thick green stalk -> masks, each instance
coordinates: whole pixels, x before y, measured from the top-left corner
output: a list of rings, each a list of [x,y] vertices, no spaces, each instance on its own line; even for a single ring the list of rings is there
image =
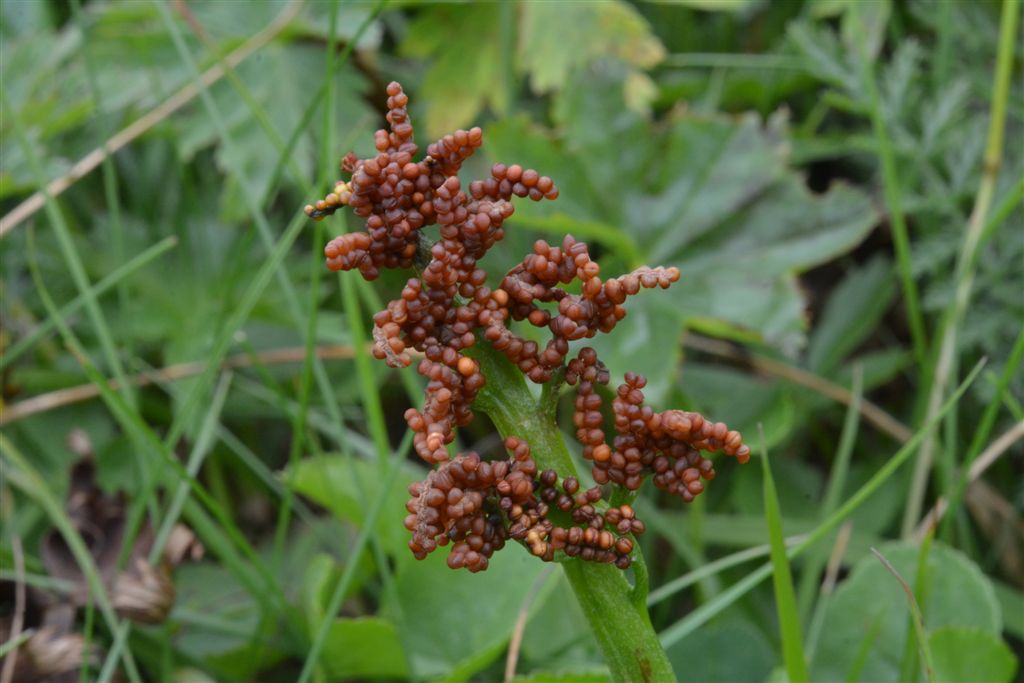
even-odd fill
[[[646,594],[639,601],[622,572],[613,565],[592,563],[570,558],[561,564],[581,606],[601,647],[614,680],[627,681],[674,681],[675,677],[671,666],[651,624],[645,603]],[[574,465],[549,406],[541,403],[530,392],[522,374],[515,366],[486,343],[480,343],[472,352],[488,382],[474,404],[492,419],[502,436],[515,436],[528,442],[534,459],[540,469],[555,469],[562,477],[576,474]]]

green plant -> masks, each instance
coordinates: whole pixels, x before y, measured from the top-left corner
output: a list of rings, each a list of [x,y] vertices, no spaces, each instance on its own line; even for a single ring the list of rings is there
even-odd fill
[[[657,487],[690,503],[716,474],[712,463],[700,451],[723,451],[743,464],[751,453],[739,434],[694,412],[672,410],[658,413],[644,404],[645,378],[628,372],[611,405],[617,436],[608,442],[601,393],[611,377],[590,346],[566,363],[571,343],[610,332],[626,314],[625,300],[643,288],[666,288],[680,277],[678,269],[641,267],[624,276],[603,281],[586,245],[567,234],[559,248],[542,241],[491,290],[481,260],[504,235],[503,221],[513,214],[512,196],[554,200],[559,194],[552,180],[534,170],[496,164],[486,180],[472,182],[464,193],[457,172],[483,141],[482,129],[459,130],[428,146],[426,156],[418,162],[406,94],[395,81],[387,87],[389,130],[379,129],[373,138],[378,155],[362,160],[351,152],[342,159],[341,169],[351,175],[323,199],[305,207],[306,214],[319,221],[346,205],[366,221],[366,232],[349,232],[330,241],[324,250],[330,270],[358,270],[367,280],[377,279],[382,268],[420,268],[419,276],[408,280],[400,297],[374,316],[374,355],[395,368],[411,365],[410,348],[422,357],[416,370],[428,380],[423,410],[409,409],[405,415],[418,456],[435,467],[424,481],[411,485],[405,525],[413,535],[408,547],[419,560],[450,542],[449,567],[486,570],[490,557],[510,539],[526,544],[532,554],[546,561],[565,558],[566,570],[616,676],[630,680],[672,675],[646,615],[644,569],[639,569],[633,592],[604,572],[605,595],[599,594],[580,560],[628,569],[638,556],[632,536],[646,530],[628,502],[649,474]],[[485,462],[475,452],[450,456],[446,446],[455,440],[455,428],[469,424],[482,391],[481,408],[495,420],[512,458]],[[573,422],[596,485],[584,491],[554,429],[554,404],[563,383],[577,388]],[[514,395],[517,381],[508,377],[512,367],[544,388],[540,402]],[[551,333],[545,346],[516,334],[508,325],[514,320]],[[421,228],[440,224],[440,240],[431,245]],[[501,419],[510,404],[528,413],[517,421]],[[637,628],[629,628],[624,615],[633,613]],[[579,295],[566,286],[578,282]]]
[[[604,682],[630,643],[666,658],[681,681],[1013,681],[1024,642],[1020,454],[1024,428],[1020,278],[1024,132],[1018,1],[869,0],[719,0],[457,3],[428,2],[39,0],[0,3],[0,59],[5,67],[0,138],[0,660],[21,670],[37,650],[39,591],[57,610],[77,613],[66,632],[91,653],[72,676],[87,680],[255,680],[284,683],[358,680]],[[336,178],[338,151],[374,159],[373,132],[384,113],[375,95],[394,79],[405,85],[418,138],[481,124],[487,140],[460,168],[465,193],[498,162],[515,161],[557,180],[558,201],[519,201],[481,264],[494,290],[541,238],[561,251],[566,233],[582,241],[601,275],[629,273],[646,262],[680,270],[671,288],[629,298],[615,331],[575,342],[551,380],[537,385],[485,339],[462,351],[486,378],[441,462],[425,468],[403,414],[412,405],[421,416],[426,377],[374,361],[371,318],[433,259],[427,239],[409,270],[382,267],[376,281],[323,269],[327,238],[356,228],[351,209],[314,224],[299,207]],[[764,467],[732,467],[690,503],[651,485],[640,495],[609,482],[593,510],[607,521],[628,505],[644,533],[605,527],[617,567],[553,551],[553,563],[530,553],[583,530],[559,505],[597,484],[572,420],[575,401],[602,401],[608,445],[614,448],[613,405],[627,370],[646,376],[645,402],[713,415],[748,437],[764,425]],[[452,571],[445,560],[483,564],[452,541],[417,561],[403,519],[410,485],[427,494],[473,450],[488,465],[530,470],[547,513],[521,542],[508,536],[482,572]],[[174,569],[175,603],[159,625],[127,620],[115,579],[179,522],[193,529],[206,554]],[[90,554],[94,539],[65,501],[79,498],[69,434],[88,433],[104,500],[125,500],[120,572]],[[581,397],[562,375],[570,361],[589,373],[576,345],[592,347],[610,376]],[[86,602],[46,559],[58,533],[92,598]],[[507,329],[544,352],[552,330],[509,318]],[[498,497],[495,481],[462,497]],[[581,278],[551,288],[583,295]],[[507,452],[502,435],[516,435],[525,445]],[[533,302],[557,318],[555,302]]]

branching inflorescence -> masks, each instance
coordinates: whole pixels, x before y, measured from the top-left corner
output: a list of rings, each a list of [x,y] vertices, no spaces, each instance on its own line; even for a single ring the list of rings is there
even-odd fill
[[[479,261],[504,234],[503,223],[513,214],[512,196],[554,200],[559,192],[550,178],[516,165],[494,164],[490,178],[471,182],[466,194],[457,175],[461,165],[484,142],[480,128],[456,131],[432,144],[419,162],[407,109],[408,97],[397,82],[387,88],[390,130],[376,131],[377,156],[361,160],[350,152],[341,163],[350,180],[337,182],[334,191],[304,211],[317,221],[346,205],[366,220],[366,231],[336,236],[324,249],[331,270],[358,270],[368,281],[377,278],[381,268],[406,268],[427,260],[421,274],[408,280],[399,297],[374,316],[374,355],[396,368],[411,364],[410,348],[422,354],[417,371],[428,380],[423,410],[409,409],[405,416],[419,457],[438,467],[411,488],[406,525],[413,534],[409,547],[418,559],[451,541],[448,566],[480,571],[509,538],[522,542],[534,555],[551,561],[557,552],[628,568],[633,545],[630,535],[645,530],[630,506],[608,507],[601,485],[618,485],[635,491],[649,474],[657,487],[690,502],[716,474],[711,462],[700,453],[721,450],[745,463],[750,454],[739,433],[696,413],[673,410],[657,413],[643,403],[644,377],[628,372],[612,403],[616,436],[608,443],[598,386],[609,383],[609,374],[591,347],[582,347],[569,362],[570,343],[611,331],[626,314],[624,301],[642,288],[666,288],[680,277],[677,268],[641,268],[618,278],[602,280],[585,244],[567,235],[559,247],[542,241],[491,290]],[[505,441],[510,459],[486,462],[473,452],[450,457],[446,446],[454,440],[455,429],[472,421],[472,405],[486,381],[476,360],[465,353],[482,338],[511,361],[534,383],[561,381],[561,376],[576,389],[574,424],[597,486],[583,491],[575,478],[549,470],[539,472],[526,442],[512,435]],[[550,337],[543,346],[516,334],[509,326],[513,320],[548,330]],[[440,225],[440,239],[427,248],[422,227]],[[579,281],[579,295],[564,287]]]

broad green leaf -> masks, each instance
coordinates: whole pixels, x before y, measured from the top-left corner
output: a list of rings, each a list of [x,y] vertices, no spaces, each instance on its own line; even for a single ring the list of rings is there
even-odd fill
[[[423,472],[410,464],[405,466],[389,489],[383,491],[380,468],[374,463],[361,459],[332,454],[332,455],[305,458],[298,463],[297,467],[286,474],[286,481],[295,491],[330,510],[339,518],[360,525],[365,517],[367,504],[380,495],[390,498],[383,509],[388,511],[378,519],[378,529],[383,547],[393,554],[404,558],[409,555],[408,547],[409,533],[405,528],[403,522],[408,485],[422,478]]]
[[[132,104],[150,109],[183,85],[187,78],[187,71],[177,57],[172,40],[162,25],[157,8],[150,3],[118,2],[96,6],[97,15],[91,13],[92,6],[86,8],[90,56],[93,61],[104,108],[109,111]]]
[[[756,115],[745,115],[738,119],[715,115],[679,114],[665,135],[660,150],[654,182],[645,190],[639,213],[633,220],[636,230],[642,234],[651,259],[660,260],[676,256],[689,244],[701,237],[713,233],[722,220],[751,203],[785,174],[785,148],[779,121],[769,121],[766,129]]]
[[[285,589],[283,599],[296,610],[294,615],[284,611],[271,612],[240,584],[237,576],[220,564],[209,562],[183,564],[176,569],[175,575],[178,597],[170,622],[182,625],[175,635],[174,647],[191,660],[202,661],[217,674],[219,680],[245,680],[288,656],[299,657],[305,654],[305,648],[284,632],[285,623],[304,614],[309,621],[318,616],[326,599],[316,597],[334,588],[330,578],[338,576],[337,561],[323,552],[341,553],[341,561],[346,561],[354,536],[352,530],[328,518],[308,525],[297,526],[291,533],[277,563],[272,547],[259,550],[259,558],[267,569],[276,573]],[[275,616],[271,622],[266,621],[268,613]]]
[[[608,683],[612,680],[609,675],[605,672],[596,671],[592,672],[579,671],[567,672],[563,673],[557,673],[545,672],[535,673],[525,676],[518,676],[512,679],[512,681],[522,683]]]
[[[875,619],[881,619],[880,631],[864,665],[861,680],[881,681],[897,681],[908,631],[908,616],[905,596],[899,584],[874,556],[866,556],[856,563],[850,575],[837,589],[828,606],[811,678],[816,681],[844,680],[864,635]],[[926,630],[930,632],[947,627],[975,628],[995,636],[1000,633],[1002,620],[991,583],[974,563],[958,551],[936,543],[928,558],[928,585],[914,590],[924,595],[921,605]],[[916,576],[918,549],[911,544],[891,543],[879,549],[904,577]]]
[[[193,21],[200,25],[208,36],[216,40],[245,38],[256,33],[268,24],[286,6],[286,0],[265,0],[241,13],[229,3],[212,2],[208,3],[196,3],[195,7],[189,8]]]
[[[734,683],[738,681],[764,681],[778,661],[776,653],[763,632],[749,621],[731,618],[708,625],[669,648],[667,654],[680,681],[700,681],[704,683]]]
[[[532,167],[541,174],[550,176],[560,191],[558,199],[553,202],[540,202],[520,201],[516,203],[512,221],[521,216],[537,217],[564,214],[571,219],[604,223],[622,230],[621,219],[618,210],[608,216],[594,210],[597,194],[577,161],[566,153],[566,141],[554,132],[534,123],[525,116],[521,115],[493,123],[484,131],[484,147],[489,161],[507,164],[518,163],[525,168]],[[614,165],[607,157],[603,163]]]
[[[659,127],[625,107],[621,91],[622,69],[598,63],[580,71],[558,96],[554,113],[565,149],[552,148],[550,135],[517,123],[490,133],[489,148],[496,159],[518,159],[553,177],[561,190],[559,202],[516,207],[528,224],[541,216],[565,214],[581,222],[618,226],[637,247],[644,260],[651,265],[677,265],[683,277],[673,288],[673,306],[690,326],[731,336],[763,339],[792,356],[804,342],[804,299],[795,275],[853,249],[877,222],[877,212],[867,194],[841,183],[818,195],[808,191],[801,176],[787,167],[788,133],[783,117],[777,115],[764,124],[753,114],[737,118],[677,112]],[[652,341],[646,352],[656,356],[664,348]]]
[[[879,321],[892,303],[897,291],[891,261],[884,257],[877,257],[863,266],[852,270],[832,292],[819,321],[815,326],[808,346],[807,365],[811,370],[820,374],[828,374],[869,335],[874,331]]]
[[[764,0],[646,0],[647,2],[676,5],[698,10],[712,12],[727,12],[742,13],[747,12],[764,4]]]
[[[45,3],[27,2],[7,2],[0,5],[0,29],[5,41],[16,38],[20,35],[27,34],[36,36],[52,27],[53,19],[52,14],[53,8]]]
[[[738,275],[734,271],[756,270],[777,276],[799,271],[821,264],[850,249],[860,242],[874,224],[876,214],[868,197],[851,186],[837,185],[824,195],[814,195],[795,177],[791,176],[773,186],[747,207],[737,207],[733,215],[719,216],[715,231],[707,231],[702,239],[694,241],[680,253],[665,252],[665,258],[680,263],[694,274]],[[706,186],[702,191],[715,192],[714,187]]]
[[[318,553],[309,559],[302,574],[301,593],[304,616],[312,639],[324,616],[325,609],[329,603],[333,592],[342,574],[343,568],[334,557],[326,553]],[[358,595],[366,580],[373,577],[375,570],[370,554],[364,552],[358,559],[360,564],[356,569],[355,577],[351,582],[345,597]]]
[[[518,61],[522,70],[530,75],[531,85],[535,93],[544,93],[565,86],[573,69],[601,56],[614,57],[635,68],[646,69],[658,64],[664,57],[664,48],[653,34],[647,21],[629,4],[620,0],[609,0],[604,2],[524,2],[520,4],[521,19]]]
[[[191,667],[184,667],[175,670],[170,680],[173,683],[216,683],[216,679],[208,675],[204,672],[198,669]]]
[[[659,289],[643,291],[626,302],[627,316],[615,326],[614,334],[600,334],[582,343],[594,348],[611,374],[611,387],[623,383],[626,372],[633,372],[644,375],[649,380],[644,392],[646,401],[656,409],[665,402],[666,395],[678,376],[681,353],[680,340],[684,322],[675,306],[677,299],[670,288],[667,292]]]
[[[855,92],[862,87],[854,56],[847,53],[840,44],[834,32],[824,27],[801,21],[790,25],[787,34],[790,41],[796,48],[805,61],[805,68],[808,73],[827,83],[842,87],[848,91]]]
[[[396,628],[390,621],[374,617],[339,618],[332,624],[320,661],[331,678],[393,678],[402,679],[408,677],[408,668]]]
[[[900,348],[894,348],[879,351],[866,353],[850,359],[843,368],[833,374],[833,379],[844,386],[851,386],[854,366],[861,365],[864,379],[863,384],[866,390],[885,384],[907,368],[912,362],[911,354]]]
[[[247,677],[254,673],[257,652],[263,665],[281,659],[285,654],[281,644],[264,643],[258,635],[260,623],[260,606],[226,569],[212,563],[184,564],[175,571],[177,598],[171,621],[187,625],[175,638],[175,648],[190,657],[203,661],[221,676],[234,679]]]
[[[775,346],[788,356],[794,356],[802,345],[806,326],[803,295],[795,276],[784,274],[775,276],[755,270],[720,272],[687,273],[678,285],[678,304],[690,328],[706,334],[742,340],[762,341]]]
[[[449,569],[446,563],[447,548],[442,547],[422,561],[402,564],[383,596],[380,615],[396,625],[407,656],[412,674],[419,679],[453,675],[464,680],[486,666],[498,656],[508,642],[519,610],[531,586],[546,566],[514,542],[493,556],[486,571],[474,574]]]
[[[727,423],[731,428],[739,431],[749,440],[757,434],[757,424],[764,424],[766,445],[770,447],[782,442],[794,427],[795,409],[793,392],[778,382],[723,366],[688,360],[682,370],[677,390],[694,401],[697,408],[710,419]],[[756,476],[755,494],[748,512],[760,514],[763,510],[760,495],[760,477]],[[783,509],[789,513],[788,496],[783,495]],[[782,460],[778,460],[775,467],[783,467]],[[743,396],[743,401],[737,401],[736,396]]]
[[[928,637],[933,656],[935,683],[961,683],[966,680],[978,683],[1011,683],[1019,666],[1019,662],[1007,644],[996,635],[978,628],[946,627],[931,632]]]
[[[1005,621],[1004,625],[1006,632],[1020,639],[1024,638],[1024,594],[1019,589],[995,580],[994,587]]]
[[[325,68],[323,49],[309,44],[276,42],[264,47],[259,56],[246,61],[236,71],[265,113],[280,139],[285,140],[298,123],[307,105],[309,77],[313,74],[322,74]],[[280,157],[280,152],[245,101],[226,78],[213,86],[211,93],[228,129],[232,144],[228,147],[217,146],[217,160],[222,168],[241,172],[250,185],[242,188],[231,178],[223,188],[221,199],[224,218],[238,221],[248,216],[242,193],[263,197]],[[362,130],[368,136],[377,120],[361,96],[365,86],[363,78],[352,68],[346,65],[336,75],[334,112],[340,139],[350,139],[355,131]],[[199,151],[215,145],[219,141],[218,131],[204,107],[195,107],[178,119],[177,147],[186,159],[190,159]],[[315,141],[309,134],[300,136],[290,155],[291,160],[308,177],[314,166]]]
[[[538,592],[535,612],[529,619],[523,634],[522,655],[532,666],[546,671],[562,669],[575,671],[600,666],[603,660],[596,639],[568,582],[561,571],[556,570],[555,574],[548,579],[543,591]]]
[[[408,36],[401,46],[402,51],[409,56],[431,58],[430,66],[426,72],[420,89],[422,96],[416,98],[415,109],[426,108],[425,126],[428,137],[439,137],[460,128],[475,125],[482,108],[489,107],[497,114],[504,114],[508,109],[509,73],[505,63],[511,58],[502,53],[502,33],[514,27],[502,24],[503,9],[501,3],[476,3],[468,5],[439,5],[424,8],[408,28]]]
[[[330,38],[330,14],[333,7],[336,11],[335,39],[349,40],[353,38],[366,19],[374,10],[374,3],[318,2],[304,5],[302,11],[289,26],[289,31],[299,32],[325,40]],[[357,50],[368,50],[379,49],[383,35],[383,22],[376,21],[365,28],[355,45]],[[388,8],[393,8],[401,4],[388,2]]]
[[[762,512],[756,515],[726,514],[711,513],[704,516],[701,521],[701,541],[711,546],[723,548],[746,548],[763,544],[767,534],[767,526]],[[672,511],[655,509],[638,502],[644,509],[645,514],[649,517],[659,515],[664,529],[673,529],[675,534],[688,526],[687,518],[689,511]],[[849,553],[853,558],[867,553],[870,547],[881,541],[877,536],[860,533],[855,530],[849,543]],[[793,517],[786,519],[786,528],[787,534],[794,536],[808,533],[814,529],[815,520]],[[723,481],[731,481],[742,473],[747,466],[737,466],[728,462],[729,471],[720,475]],[[712,497],[716,496],[716,484],[711,484],[707,493]]]
[[[820,508],[819,498],[824,488],[823,478],[820,472],[797,460],[778,455],[771,462],[787,534],[791,535],[797,532],[790,528],[794,520],[813,520]],[[764,477],[758,466],[752,467],[735,467],[728,480],[729,495],[738,511],[753,517],[759,513],[763,515],[766,504],[763,491]],[[749,443],[757,443],[757,430],[745,434],[745,440]],[[717,481],[709,485],[714,488]]]
[[[841,33],[844,44],[849,52],[856,55],[858,50],[863,50],[870,59],[876,59],[884,42],[886,28],[892,9],[890,0],[873,0],[865,2],[852,0],[847,2],[841,21]]]
[[[565,147],[563,153],[571,156],[596,191],[596,199],[614,199],[618,190],[629,183],[623,183],[623,179],[642,173],[658,149],[656,137],[652,136],[644,116],[627,106],[624,85],[630,71],[623,64],[612,61],[601,61],[578,70],[573,80],[567,83],[554,101],[553,118],[563,132]],[[615,206],[612,215],[618,218],[623,214],[621,207]],[[609,150],[615,149],[614,163],[610,163]],[[630,141],[627,145],[614,145],[614,141]],[[606,191],[613,192],[605,197]]]
[[[810,0],[809,9],[811,16],[818,19],[835,17],[840,15],[845,11],[852,0]]]
[[[52,136],[83,123],[92,111],[87,95],[84,74],[81,69],[70,65],[76,50],[81,47],[81,32],[71,29],[62,34],[47,32],[0,41],[0,60],[3,64],[4,96],[26,127],[26,133],[49,178],[67,172],[71,162],[57,154],[49,154],[46,143]],[[12,133],[9,122],[5,120],[0,126],[0,153],[3,159],[3,167],[0,171],[0,197],[37,188],[34,177],[22,147]],[[6,10],[13,3],[4,3]]]
[[[898,476],[894,476],[882,484],[872,498],[872,504],[863,506],[854,511],[850,516],[855,532],[882,535],[902,508],[905,501],[905,480]],[[872,477],[883,463],[880,459],[868,460],[856,454],[847,476],[843,493],[839,499],[844,500],[851,496]]]

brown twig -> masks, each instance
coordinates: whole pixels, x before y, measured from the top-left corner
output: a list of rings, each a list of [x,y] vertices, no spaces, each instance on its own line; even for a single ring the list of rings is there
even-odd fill
[[[747,363],[755,370],[778,377],[806,387],[847,406],[853,402],[853,395],[849,390],[822,377],[779,361],[737,348],[731,343],[688,333],[682,341],[686,347],[731,360]],[[1013,443],[1024,437],[1024,422],[1020,422],[997,439],[975,460],[968,473],[968,486],[977,485],[980,477]],[[863,417],[881,431],[902,443],[908,441],[913,434],[910,429],[870,401],[861,399],[861,413]],[[939,497],[931,511],[922,518],[913,537],[920,540],[931,526],[940,522],[947,509],[948,503],[944,497]]]
[[[842,565],[842,561],[852,534],[853,523],[848,520],[841,526],[827,564],[825,575],[821,588],[822,595],[831,595],[838,580],[838,575]]]
[[[548,566],[537,578],[524,598],[518,613],[509,644],[504,675],[504,681],[510,681],[514,678],[522,641],[528,619],[530,609],[540,590],[552,573],[554,567]]]
[[[199,94],[200,90],[196,83],[188,83],[165,101],[105,141],[103,145],[94,149],[73,165],[67,173],[53,180],[47,185],[46,193],[54,199],[97,167],[108,157],[127,145],[181,108]],[[303,0],[292,0],[265,28],[229,54],[222,63],[216,64],[201,75],[202,88],[207,88],[224,76],[227,68],[234,68],[274,39],[296,15],[301,7]],[[37,191],[0,219],[0,239],[44,206],[46,200],[43,191]]]
[[[5,407],[0,412],[0,425],[5,425],[36,414],[100,396],[100,389],[91,383],[58,390],[23,400]],[[221,365],[222,369],[248,367],[258,364],[270,365],[301,362],[305,357],[305,347],[288,347],[251,354],[240,354],[227,358]],[[174,381],[203,373],[208,363],[201,361],[193,361],[171,365],[155,371],[139,373],[128,377],[128,383],[134,386],[147,386],[159,381]],[[354,355],[353,347],[346,345],[317,346],[315,350],[318,358],[325,360],[351,359]],[[108,384],[113,391],[121,388],[117,380],[110,380]]]
[[[844,387],[813,373],[752,352],[740,350],[730,343],[688,333],[684,338],[683,343],[686,347],[728,359],[747,363],[756,370],[775,376],[811,389],[824,396],[848,406],[853,402],[853,394]],[[900,442],[908,441],[913,433],[910,429],[872,402],[862,398],[860,411],[864,419],[883,432]]]
[[[968,471],[968,486],[973,486],[985,471],[991,467],[1014,443],[1024,437],[1024,421],[1020,421],[1004,433],[979,455]],[[948,508],[948,500],[944,497],[940,497],[936,502],[931,511],[924,516],[915,530],[913,537],[918,540],[922,539],[927,532],[941,521]]]

